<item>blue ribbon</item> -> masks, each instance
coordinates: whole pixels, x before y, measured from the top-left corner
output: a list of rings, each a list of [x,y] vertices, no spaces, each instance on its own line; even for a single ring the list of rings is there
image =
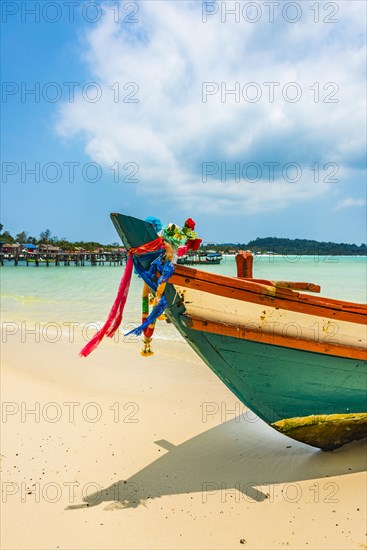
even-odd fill
[[[139,261],[135,262],[135,269],[138,275],[143,279],[146,284],[156,292],[159,285],[169,280],[174,271],[174,266],[171,261],[167,260],[163,261],[164,253],[162,253],[152,262],[148,270],[144,270],[139,263]],[[143,324],[127,333],[126,336],[132,334],[141,335],[145,328],[156,321],[160,315],[162,315],[167,306],[167,301],[164,294]],[[146,259],[150,256],[157,253],[149,253],[140,257]],[[160,273],[160,276],[156,282],[154,279],[156,272]]]

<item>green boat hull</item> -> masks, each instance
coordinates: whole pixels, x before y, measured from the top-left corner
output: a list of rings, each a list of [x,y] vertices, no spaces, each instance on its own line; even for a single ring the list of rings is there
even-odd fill
[[[167,284],[165,294],[168,303],[167,316],[181,334],[209,367],[243,404],[271,426],[289,436],[325,450],[334,449],[350,441],[367,436],[367,377],[365,361],[306,351],[191,329],[189,320],[185,315],[185,308],[173,285]],[[155,230],[143,221],[128,217],[112,214],[112,219],[121,238],[127,248],[139,246],[156,238]],[[147,268],[151,261],[134,256],[134,261]]]
[[[349,441],[367,436],[367,416],[362,411],[367,411],[366,374],[366,366],[365,362],[259,343],[216,334],[193,330],[183,325],[181,314],[166,312],[182,335],[209,367],[238,398],[245,405],[263,420],[285,434],[326,450],[336,448]],[[320,439],[321,432],[327,431]],[[335,423],[339,427],[335,431]]]

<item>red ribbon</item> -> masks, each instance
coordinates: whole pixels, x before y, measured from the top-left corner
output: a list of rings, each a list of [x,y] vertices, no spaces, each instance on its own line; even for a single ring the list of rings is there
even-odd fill
[[[131,280],[133,268],[133,255],[140,255],[159,250],[165,247],[163,239],[160,237],[139,247],[131,248],[128,252],[128,257],[123,276],[121,280],[116,298],[110,311],[107,319],[104,325],[84,347],[80,352],[80,356],[86,357],[97,348],[99,344],[105,335],[111,338],[119,327],[121,323],[123,313],[127,298]]]
[[[152,252],[165,248],[165,244],[162,238],[161,237],[157,237],[156,239],[138,247],[134,248],[130,248],[128,252],[129,255],[142,255],[146,253]]]

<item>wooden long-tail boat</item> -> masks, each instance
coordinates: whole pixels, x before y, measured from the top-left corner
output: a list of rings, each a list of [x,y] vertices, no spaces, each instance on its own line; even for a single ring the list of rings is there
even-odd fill
[[[253,279],[245,254],[244,261],[238,258],[241,277],[230,277],[211,273],[177,264],[164,292],[167,302],[166,315],[190,345],[221,380],[247,407],[276,430],[294,439],[325,450],[332,450],[344,444],[367,436],[366,321],[367,305],[304,294],[297,290],[320,291],[319,286],[308,283],[291,283]],[[112,213],[111,218],[127,250],[140,247],[158,238],[153,225],[133,217]],[[155,254],[133,256],[134,264],[147,271]]]

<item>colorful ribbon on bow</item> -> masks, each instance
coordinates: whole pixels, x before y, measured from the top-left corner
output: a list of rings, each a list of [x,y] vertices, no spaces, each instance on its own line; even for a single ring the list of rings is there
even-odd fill
[[[142,355],[149,356],[153,354],[150,346],[156,322],[163,314],[167,306],[167,301],[164,295],[166,285],[174,270],[173,260],[174,250],[179,249],[181,255],[190,250],[197,250],[201,242],[194,231],[196,223],[189,217],[182,228],[174,224],[170,224],[162,229],[162,224],[157,218],[151,217],[145,220],[156,228],[157,232],[161,230],[163,238],[159,236],[154,240],[138,247],[132,248],[128,251],[128,257],[123,276],[121,280],[116,298],[104,325],[86,345],[80,352],[80,356],[87,357],[99,344],[105,336],[112,338],[121,323],[130,285],[134,264],[133,255],[143,256],[147,259],[152,255],[154,258],[148,270],[143,269],[139,262],[135,262],[135,270],[144,282],[142,301],[142,324],[128,333],[139,335],[144,333]],[[151,299],[153,306],[152,310],[149,314],[149,305]],[[158,251],[162,253],[157,256]]]
[[[139,247],[131,248],[128,252],[128,257],[123,276],[121,280],[116,298],[110,311],[107,319],[104,325],[84,347],[80,352],[80,356],[86,357],[97,348],[102,339],[106,336],[112,338],[121,323],[123,313],[127,298],[131,280],[133,268],[133,255],[142,255],[158,251],[165,248],[165,244],[162,238],[158,236],[158,238]]]
[[[136,263],[136,269],[138,273],[144,280],[144,284],[142,298],[142,324],[138,327],[130,331],[127,335],[132,334],[139,335],[143,333],[143,348],[141,352],[141,356],[148,356],[153,355],[151,344],[152,337],[155,329],[156,321],[162,317],[167,306],[167,301],[164,295],[166,285],[174,270],[174,266],[171,261],[173,253],[171,246],[165,242],[166,254],[160,256],[153,261],[148,271],[145,271]],[[149,306],[151,300],[153,308],[149,315]],[[155,291],[155,295],[152,294],[151,287]]]

